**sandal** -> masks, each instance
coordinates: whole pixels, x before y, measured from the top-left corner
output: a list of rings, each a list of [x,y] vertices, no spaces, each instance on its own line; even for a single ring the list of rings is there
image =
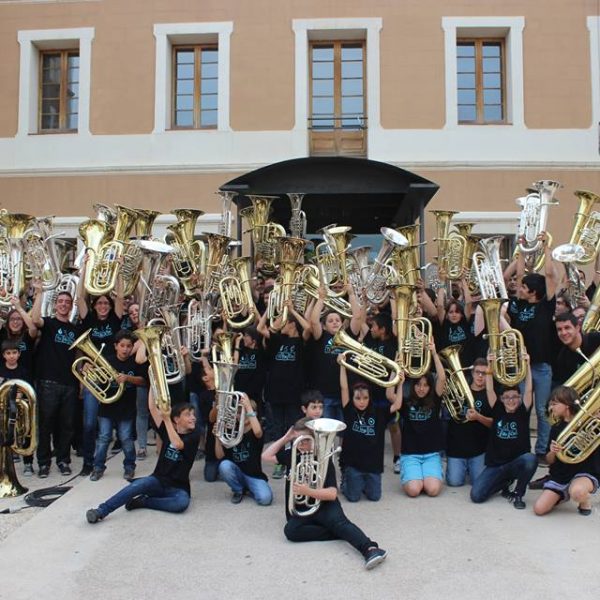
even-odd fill
[[[590,508],[584,508],[580,506],[578,506],[577,511],[583,516],[587,516],[591,515],[592,511],[592,509]]]

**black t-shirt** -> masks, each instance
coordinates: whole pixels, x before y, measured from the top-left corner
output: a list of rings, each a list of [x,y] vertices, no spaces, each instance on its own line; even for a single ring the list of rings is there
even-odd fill
[[[124,390],[120,398],[116,401],[109,404],[100,403],[98,414],[101,417],[110,418],[116,420],[123,420],[135,418],[136,412],[136,385],[128,382],[124,384]],[[134,355],[123,361],[119,360],[115,354],[111,354],[105,357],[109,363],[117,372],[132,376],[143,376],[144,370],[135,361]],[[113,396],[117,390],[117,385],[112,385],[108,392],[108,396]]]
[[[555,296],[550,300],[544,299],[536,303],[530,303],[525,300],[512,300],[509,304],[508,313],[511,320],[511,326],[522,333],[531,364],[545,363],[552,364],[553,351],[556,347],[556,329],[554,323],[555,303]]]
[[[442,423],[440,417],[441,398],[434,393],[434,400],[430,407],[422,407],[420,402],[411,403],[407,400],[403,401],[401,409],[402,425],[402,454],[426,454],[440,451],[444,449],[444,443]]]
[[[448,456],[456,458],[471,458],[484,453],[487,447],[490,430],[491,429],[476,421],[467,421],[463,423],[458,423],[452,419],[448,423],[446,450]],[[472,390],[476,410],[482,415],[486,417],[492,417],[492,412],[487,399],[486,389],[479,391]],[[469,406],[465,403],[463,407],[463,418],[466,413]]]
[[[474,323],[473,318],[469,321],[464,315],[458,323],[452,323],[446,318],[442,324],[438,324],[434,329],[434,336],[438,352],[447,347],[453,345],[461,345],[460,355],[461,364],[466,365],[471,365],[475,356],[477,346],[473,332]]]
[[[68,349],[83,332],[80,327],[69,322],[64,322],[54,318],[44,318],[44,324],[41,330],[41,338],[37,347],[35,363],[36,367],[36,379],[41,380],[47,380],[74,387],[79,385],[78,381],[70,370],[77,351]]]
[[[223,448],[224,452],[225,458],[235,463],[246,476],[261,479],[266,481],[269,478],[262,472],[261,459],[264,442],[263,437],[257,438],[251,430],[245,432],[239,444],[230,448]]]
[[[561,484],[569,483],[577,474],[587,473],[600,479],[600,446],[586,459],[578,463],[572,464],[561,462],[557,456],[554,463],[549,466],[549,473],[551,480]],[[552,426],[550,434],[550,441],[556,440],[560,434],[567,426],[568,422],[562,422]],[[548,452],[550,448],[550,444],[548,444]]]
[[[371,473],[383,473],[384,447],[386,425],[390,417],[389,402],[387,409],[381,408],[359,412],[351,401],[343,408],[344,420],[347,426],[344,436],[341,461],[345,467],[352,467],[362,472]]]
[[[23,335],[17,338],[9,337],[8,333],[4,327],[0,331],[0,345],[8,339],[17,343],[20,352],[19,361],[19,365],[24,367],[28,373],[33,374],[34,362],[34,353],[35,341],[29,334],[28,330],[25,328]]]
[[[304,389],[304,343],[301,337],[290,337],[286,335],[275,333],[267,341],[267,354],[269,358],[269,368],[265,390],[266,400],[272,404],[290,404],[299,405],[301,394]]]
[[[344,352],[344,348],[333,346],[333,340],[334,336],[323,329],[321,337],[317,340],[311,340],[309,347],[309,353],[312,360],[311,376],[312,385],[322,393],[326,397],[340,398],[341,394],[340,385],[340,370],[337,360],[338,355]]]
[[[522,455],[530,452],[529,413],[522,402],[514,413],[507,413],[502,402],[499,398],[492,409],[493,422],[489,437],[489,441],[484,463],[488,466],[499,466],[507,463]]]
[[[292,446],[290,445],[276,453],[277,462],[285,466],[286,470],[285,499],[285,507],[286,519],[295,518],[302,518],[289,513],[288,508],[290,489],[289,473],[291,466],[291,456]],[[337,482],[335,472],[335,468],[331,460],[329,458],[325,480],[321,487],[322,489],[331,488],[337,488]],[[300,460],[300,455],[298,452],[297,465]],[[300,510],[306,510],[306,507],[302,506]],[[333,502],[340,503],[337,498]],[[321,507],[324,502],[330,502],[328,501],[321,501]]]
[[[194,462],[201,433],[192,431],[186,434],[178,434],[184,445],[183,450],[178,450],[170,443],[168,434],[165,424],[162,422],[158,429],[158,433],[162,441],[162,448],[153,475],[157,477],[164,485],[185,490],[190,495],[189,474]]]
[[[258,402],[262,400],[263,390],[265,384],[267,373],[267,362],[264,350],[260,345],[253,349],[247,347],[242,343],[239,350],[238,370],[235,377],[234,384],[235,390],[246,393],[252,399]]]
[[[561,343],[561,347],[557,355],[553,365],[553,380],[559,384],[564,384],[577,370],[581,366],[587,361],[579,354]],[[600,345],[600,333],[596,332],[582,335],[582,343],[580,349],[587,358],[589,359],[594,352]]]
[[[105,347],[103,353],[107,354],[113,351],[113,347],[115,335],[121,328],[121,319],[117,316],[115,312],[111,309],[106,319],[102,320],[98,319],[96,312],[93,310],[89,310],[85,318],[81,322],[81,327],[82,331],[92,328],[90,338],[99,349],[104,343]]]
[[[9,369],[3,362],[0,366],[0,384],[1,384],[8,380],[15,379],[19,379],[31,384],[31,375],[29,371],[22,365],[18,363],[15,369]]]

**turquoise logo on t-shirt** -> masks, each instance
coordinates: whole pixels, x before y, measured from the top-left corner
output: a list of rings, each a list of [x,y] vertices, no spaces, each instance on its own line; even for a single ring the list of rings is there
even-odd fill
[[[424,408],[415,406],[411,406],[409,410],[409,420],[414,421],[426,421],[430,419],[432,415],[432,408]]]
[[[70,346],[75,340],[75,334],[73,331],[65,330],[61,326],[57,331],[55,335],[54,341],[57,343],[66,344]]]
[[[507,423],[503,423],[501,419],[496,425],[496,437],[503,439],[516,439],[518,436],[518,430],[517,423],[513,421]]]
[[[275,357],[275,361],[288,362],[294,362],[296,359],[296,347],[292,345],[293,346],[282,344]]]

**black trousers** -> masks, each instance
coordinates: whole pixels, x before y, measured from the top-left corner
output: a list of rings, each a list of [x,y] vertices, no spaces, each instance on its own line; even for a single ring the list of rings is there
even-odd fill
[[[271,404],[272,418],[272,426],[271,431],[273,438],[271,439],[280,439],[296,421],[301,418],[302,413],[298,405],[289,403],[291,404]]]
[[[316,541],[345,540],[364,555],[369,548],[378,545],[368,538],[363,531],[349,520],[344,513],[339,500],[322,502],[320,508],[314,515],[306,517],[291,516],[284,528],[284,533],[287,539],[294,542]]]

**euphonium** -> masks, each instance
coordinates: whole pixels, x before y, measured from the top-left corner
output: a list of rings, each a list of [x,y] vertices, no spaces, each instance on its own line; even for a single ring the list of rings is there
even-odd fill
[[[496,236],[480,240],[480,246],[482,250],[473,253],[473,264],[475,271],[479,290],[483,299],[490,299],[495,298],[508,299],[503,273],[501,268],[499,248],[503,240],[503,236]]]
[[[27,492],[27,488],[23,487],[19,482],[14,467],[13,453],[22,456],[31,456],[35,450],[37,439],[36,393],[31,385],[21,379],[12,379],[4,382],[0,387],[0,498],[15,497]]]
[[[446,273],[447,279],[451,281],[460,280],[470,259],[468,255],[469,245],[465,236],[455,231],[450,232],[451,220],[458,211],[452,211],[432,210],[431,212],[436,219],[436,227],[437,235],[434,239],[438,245],[438,264]]]
[[[348,280],[352,286],[355,295],[363,307],[366,303],[365,292],[366,281],[368,276],[370,255],[372,248],[369,246],[362,246],[360,247],[352,248],[346,253],[347,259],[346,264],[346,268]]]
[[[165,326],[157,325],[155,326],[148,326],[138,329],[134,332],[138,339],[144,344],[149,364],[149,380],[155,403],[158,409],[163,413],[169,413],[171,408],[171,402],[167,379],[163,368],[162,349],[162,337],[165,333],[167,329]]]
[[[35,219],[35,227],[27,230],[23,237],[24,255],[29,271],[29,277],[41,279],[43,291],[55,289],[61,280],[61,264],[55,238],[62,234],[52,234],[52,217],[48,216]]]
[[[290,233],[291,237],[300,238],[305,238],[307,229],[307,220],[306,213],[301,208],[302,202],[304,195],[303,193],[287,193],[288,198],[290,199],[291,207],[291,216],[289,224]]]
[[[495,356],[492,366],[494,378],[505,386],[516,386],[524,379],[527,373],[527,364],[523,357],[525,350],[525,345],[521,332],[515,329],[506,329],[500,333],[499,327],[500,309],[504,301],[503,299],[484,299],[479,302],[484,314],[487,332],[484,338],[489,340],[490,352]]]
[[[183,328],[183,336],[184,344],[189,350],[190,359],[195,362],[200,362],[202,355],[202,351],[210,349],[212,334],[212,321],[216,316],[216,312],[209,297],[204,297],[200,300],[191,300],[188,306],[186,318]]]
[[[365,346],[348,335],[344,330],[340,329],[333,337],[333,347],[342,347],[345,351],[343,355],[341,364],[351,371],[363,377],[376,385],[387,388],[397,385],[400,379],[401,370],[398,364],[392,360]]]
[[[91,219],[82,223],[79,228],[79,233],[84,243],[85,252],[87,252],[88,258],[85,268],[84,286],[86,290],[93,288],[93,281],[95,266],[99,260],[100,250],[105,242],[112,233],[112,229],[108,222]]]
[[[269,296],[267,309],[269,322],[270,326],[279,330],[287,323],[288,317],[288,308],[285,303],[292,298],[292,289],[296,282],[296,273],[299,268],[302,268],[301,261],[307,241],[301,238],[282,237],[276,239],[278,251],[280,273]]]
[[[294,441],[291,451],[291,462],[289,476],[290,490],[288,498],[288,512],[296,516],[309,516],[315,513],[320,507],[320,500],[308,495],[294,495],[293,490],[294,484],[308,485],[312,489],[322,489],[326,479],[330,458],[339,452],[342,448],[333,448],[336,436],[347,427],[344,423],[335,419],[323,418],[307,422],[306,427],[314,431],[313,435],[300,435]]]
[[[405,236],[390,228],[386,227],[382,227],[380,231],[383,237],[383,241],[380,249],[371,267],[367,278],[365,295],[369,301],[374,304],[379,304],[385,300],[388,294],[387,285],[390,269],[387,264],[388,260],[395,249],[402,248],[408,246],[408,241]]]
[[[45,318],[55,316],[55,304],[59,294],[63,292],[68,292],[72,298],[76,298],[77,288],[79,281],[79,276],[65,272],[61,277],[60,281],[57,287],[52,290],[43,292],[41,314]],[[78,309],[77,302],[73,302],[73,304],[69,318],[70,323],[76,323],[78,319]]]
[[[181,381],[185,376],[186,365],[181,349],[182,345],[180,331],[178,314],[179,310],[174,312],[172,307],[163,306],[157,309],[161,317],[156,317],[148,321],[148,326],[165,326],[161,341],[163,368],[166,380],[169,385],[175,384]]]
[[[420,378],[429,371],[431,363],[431,353],[429,348],[432,338],[432,329],[431,322],[425,318],[409,318],[410,309],[416,287],[406,284],[401,284],[388,287],[392,295],[391,301],[396,305],[396,314],[397,340],[398,346],[396,361],[402,371],[412,378]]]
[[[241,329],[251,325],[255,319],[255,305],[250,282],[252,278],[252,258],[248,257],[240,257],[230,261],[230,265],[235,274],[231,274],[221,278],[218,284],[223,308],[228,325],[235,329]]]
[[[580,203],[578,211],[575,216],[575,222],[569,243],[581,246],[584,250],[584,254],[576,261],[580,264],[588,264],[592,262],[597,254],[600,250],[600,213],[597,211],[592,212],[594,205],[600,201],[600,196],[588,191],[582,190],[578,190],[573,193],[579,198]]]
[[[318,300],[319,296],[320,282],[318,269],[316,265],[308,264],[300,267],[294,284],[301,288],[311,297]],[[345,298],[327,296],[324,301],[324,305],[330,310],[337,312],[346,318],[352,318],[352,309],[349,302]]]
[[[140,239],[152,239],[152,228],[156,219],[161,213],[158,211],[147,209],[135,209],[138,215],[138,217],[135,223],[135,229],[136,237]]]
[[[216,429],[215,434],[225,448],[230,448],[240,443],[244,434],[245,416],[245,410],[242,403],[243,393],[233,391],[234,379],[238,368],[237,364],[226,362],[215,362],[215,381],[217,408]]]
[[[229,237],[213,233],[205,233],[203,235],[206,241],[206,251],[205,260],[202,266],[202,274],[204,278],[202,289],[204,295],[219,292],[219,282],[227,271],[227,264],[229,257],[228,250],[229,244],[233,241]]]
[[[329,290],[328,295],[334,297],[346,295],[345,287],[348,281],[347,268],[347,251],[350,245],[350,240],[354,237],[349,234],[351,227],[345,226],[329,226],[321,230],[325,241],[317,245],[315,249],[316,260],[318,265],[322,282]],[[335,291],[334,287],[341,287],[341,291]]]
[[[90,335],[93,329],[89,329],[70,345],[69,350],[77,349],[84,354],[73,361],[71,369],[73,374],[92,395],[100,402],[104,404],[112,404],[121,398],[126,384],[117,382],[119,374],[101,354],[102,348],[99,350],[91,340]]]
[[[577,393],[581,397],[585,396],[592,388],[596,387],[600,376],[600,347],[589,358],[585,356],[581,350],[577,348],[577,352],[585,361],[569,379],[563,385],[573,388]]]
[[[576,265],[585,254],[585,250],[582,246],[569,243],[558,246],[552,250],[552,256],[555,261],[560,262],[564,265],[567,281],[567,289],[572,299],[579,303],[580,300],[585,297],[585,286],[582,281]]]
[[[471,388],[467,381],[464,373],[466,369],[461,366],[460,358],[459,354],[461,349],[461,345],[452,345],[441,350],[439,354],[449,367],[445,369],[447,378],[446,387],[441,398],[451,416],[456,422],[461,423],[466,422],[465,412],[467,408],[475,410],[475,403]]]
[[[515,199],[517,204],[521,207],[520,221],[518,231],[518,239],[523,238],[524,241],[518,243],[519,250],[525,254],[532,254],[540,251],[542,247],[542,243],[538,238],[539,234],[546,230],[548,211],[549,206],[559,204],[554,198],[555,193],[561,186],[559,182],[547,180],[540,180],[532,184],[534,190],[526,196]]]

